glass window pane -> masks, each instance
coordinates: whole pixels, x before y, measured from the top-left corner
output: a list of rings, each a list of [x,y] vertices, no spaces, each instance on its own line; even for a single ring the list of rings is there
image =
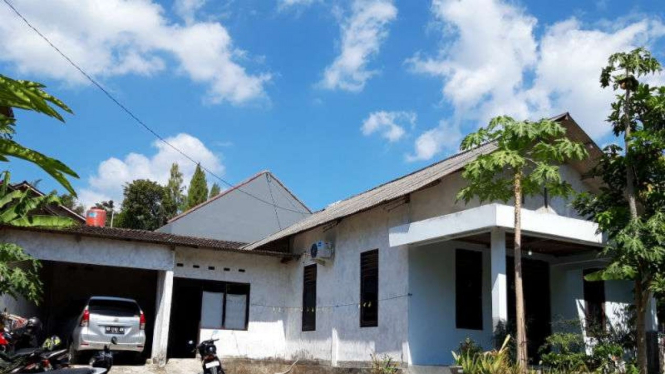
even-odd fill
[[[222,328],[222,318],[223,300],[224,294],[220,292],[208,292],[204,291],[202,295],[201,324],[201,328]]]

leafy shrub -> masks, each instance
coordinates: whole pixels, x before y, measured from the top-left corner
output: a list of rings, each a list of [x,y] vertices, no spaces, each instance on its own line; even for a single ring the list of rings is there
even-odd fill
[[[384,355],[380,357],[376,354],[371,354],[371,363],[370,374],[396,374],[400,371],[399,366],[389,355]]]
[[[511,339],[509,334],[499,349],[485,352],[474,351],[471,349],[461,350],[459,352],[452,352],[454,358],[457,365],[462,367],[464,374],[515,374],[519,373],[519,368],[513,364],[510,359],[508,346]],[[465,340],[459,347],[467,346]]]
[[[459,355],[469,355],[474,356],[483,352],[483,348],[473,340],[467,337],[465,340],[460,343],[457,351],[455,352]]]
[[[575,371],[586,370],[586,356],[584,340],[581,334],[568,332],[559,332],[553,334],[546,338],[545,343],[540,349],[542,363],[546,366],[557,370],[570,371]]]

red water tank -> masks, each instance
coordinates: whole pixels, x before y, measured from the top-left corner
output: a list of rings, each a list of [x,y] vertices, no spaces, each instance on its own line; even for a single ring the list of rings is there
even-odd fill
[[[93,208],[88,210],[86,214],[86,225],[91,226],[104,227],[106,220],[106,211],[102,209],[97,208]]]

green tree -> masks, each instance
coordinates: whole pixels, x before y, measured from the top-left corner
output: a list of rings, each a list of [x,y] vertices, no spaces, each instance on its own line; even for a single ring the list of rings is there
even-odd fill
[[[73,113],[64,103],[43,90],[44,85],[35,82],[16,80],[0,75],[0,162],[9,162],[11,157],[22,159],[37,165],[59,182],[72,195],[77,196],[67,177],[79,177],[74,171],[61,162],[29,148],[13,140],[16,124],[14,109],[26,110],[44,114],[64,122],[63,118],[56,108]],[[21,296],[38,304],[41,297],[42,285],[39,279],[40,262],[24,252],[21,247],[10,243],[0,243],[0,296],[7,294],[14,298]],[[65,217],[49,217],[32,214],[49,204],[59,203],[58,197],[53,194],[43,196],[30,196],[29,191],[9,191],[9,172],[5,171],[0,189],[0,224],[61,227],[73,224],[72,220]]]
[[[180,171],[177,163],[173,163],[170,170],[170,177],[165,187],[164,208],[167,220],[177,215],[185,207],[185,199],[183,181],[183,175]]]
[[[15,133],[16,120],[13,109],[20,109],[38,112],[65,122],[63,118],[54,106],[72,114],[72,111],[63,102],[42,90],[45,86],[36,82],[16,80],[0,75],[0,162],[8,162],[10,157],[22,159],[37,165],[59,182],[71,194],[76,197],[76,193],[68,180],[67,176],[78,178],[77,174],[64,163],[22,145],[11,139]]]
[[[559,171],[559,166],[569,160],[586,158],[587,153],[583,145],[572,141],[566,137],[566,129],[559,123],[545,118],[537,122],[518,121],[506,116],[493,118],[488,126],[466,136],[461,143],[461,150],[470,150],[489,142],[496,144],[497,148],[494,152],[479,156],[467,165],[462,175],[468,182],[466,186],[460,190],[457,196],[467,203],[477,197],[481,203],[496,201],[508,202],[512,199],[514,203],[514,244],[517,347],[517,362],[525,373],[528,363],[526,330],[522,281],[521,206],[523,197],[542,194],[545,189],[550,196],[568,196],[572,191],[570,184],[563,180]]]
[[[209,198],[215,197],[221,193],[221,189],[219,185],[217,183],[213,183],[213,184],[210,190]]]
[[[153,181],[142,179],[138,179],[126,184],[124,188],[124,198],[118,221],[118,227],[147,230],[154,230],[160,227],[166,223],[166,218],[163,205],[163,201],[165,193],[164,187]]]
[[[598,195],[582,194],[575,200],[575,206],[580,213],[598,223],[601,230],[608,235],[608,243],[601,254],[611,258],[611,262],[603,271],[587,276],[587,280],[608,280],[619,279],[632,280],[634,284],[634,302],[636,310],[637,365],[640,373],[645,374],[647,370],[646,320],[648,303],[653,291],[665,290],[665,205],[665,93],[665,87],[653,87],[639,81],[639,77],[659,72],[662,66],[646,49],[639,48],[627,53],[616,53],[609,57],[608,66],[601,71],[601,87],[624,91],[616,96],[607,120],[611,125],[615,135],[623,139],[625,150],[616,144],[606,147],[603,155],[592,175],[602,178],[604,185]]]
[[[64,193],[59,196],[60,204],[81,215],[85,215],[85,207],[76,200],[76,197],[69,193]]]
[[[33,226],[59,228],[70,226],[75,224],[72,218],[47,215],[40,215],[34,212],[44,211],[48,206],[61,203],[56,193],[36,197],[29,189],[23,190],[11,190],[10,185],[10,177],[9,172],[4,172],[0,188],[0,224],[4,225],[25,226]],[[22,296],[28,300],[38,304],[41,298],[42,290],[42,284],[39,279],[39,270],[41,266],[38,260],[27,254],[18,245],[11,243],[0,243],[0,296],[7,294],[14,298]]]
[[[206,177],[199,163],[198,164],[190,182],[188,190],[187,201],[187,210],[201,203],[206,201],[208,198],[208,190]]]

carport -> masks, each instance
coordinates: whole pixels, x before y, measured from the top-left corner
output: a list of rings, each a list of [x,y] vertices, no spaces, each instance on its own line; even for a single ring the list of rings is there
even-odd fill
[[[38,307],[25,301],[11,302],[4,300],[4,305],[10,308],[11,312],[26,316],[37,315],[43,320],[46,333],[55,333],[68,340],[67,331],[63,326],[75,314],[79,304],[92,295],[124,297],[135,299],[146,314],[146,346],[144,350],[144,357],[157,357],[166,350],[166,339],[161,340],[162,330],[168,331],[168,323],[171,299],[175,247],[180,242],[172,235],[136,230],[117,229],[101,227],[79,226],[62,230],[38,228],[26,228],[2,226],[0,230],[0,240],[19,244],[26,252],[42,261],[41,279],[44,285],[44,298]]]
[[[42,261],[41,279],[44,285],[44,300],[40,306],[38,315],[44,324],[44,331],[47,336],[56,334],[68,342],[70,331],[76,324],[75,320],[80,313],[85,302],[90,296],[109,296],[127,298],[136,300],[147,317],[146,322],[146,342],[143,355],[146,359],[150,356],[154,326],[155,307],[158,271],[153,270],[137,269],[53,261]]]

